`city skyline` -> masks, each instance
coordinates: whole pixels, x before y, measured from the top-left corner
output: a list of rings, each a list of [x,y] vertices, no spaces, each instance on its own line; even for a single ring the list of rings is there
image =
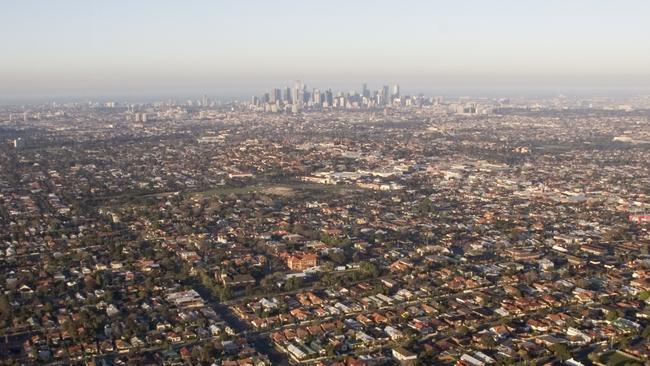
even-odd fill
[[[256,1],[232,4],[205,2],[115,2],[107,3],[26,1],[6,4],[0,17],[0,33],[5,35],[5,56],[0,62],[0,102],[49,98],[126,97],[163,97],[210,94],[226,98],[243,97],[288,80],[303,79],[325,87],[347,89],[361,83],[398,82],[412,94],[422,93],[459,95],[576,94],[626,94],[647,92],[650,84],[650,49],[641,46],[650,34],[650,26],[643,20],[650,6],[642,1],[607,2],[603,1],[548,2],[544,3],[504,1],[495,3],[465,2],[461,5],[410,1],[398,5],[386,2],[354,2],[300,3]]]

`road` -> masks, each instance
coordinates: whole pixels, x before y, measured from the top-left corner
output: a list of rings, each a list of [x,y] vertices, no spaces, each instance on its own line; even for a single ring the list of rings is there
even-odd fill
[[[193,285],[195,290],[206,300],[206,304],[212,308],[225,321],[227,325],[239,334],[244,335],[249,342],[253,345],[258,352],[267,356],[273,365],[288,366],[292,364],[286,355],[275,349],[269,336],[268,333],[258,332],[253,329],[232,312],[228,306],[219,302],[210,291],[203,286],[198,280]]]

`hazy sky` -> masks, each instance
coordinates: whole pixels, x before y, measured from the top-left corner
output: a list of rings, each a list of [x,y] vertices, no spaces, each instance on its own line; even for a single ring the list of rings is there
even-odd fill
[[[373,89],[383,82],[400,82],[404,91],[478,94],[486,92],[593,90],[649,90],[650,83],[650,1],[646,0],[491,0],[472,1],[396,0],[391,1],[289,0],[179,0],[175,1],[155,0],[7,0],[0,3],[0,99],[53,96],[129,96],[189,94],[240,95],[277,85],[290,85],[293,79],[304,79],[309,87],[351,88],[366,80]]]

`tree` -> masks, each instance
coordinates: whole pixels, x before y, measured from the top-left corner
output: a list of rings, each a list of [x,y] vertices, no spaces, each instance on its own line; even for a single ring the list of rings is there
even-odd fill
[[[492,348],[496,347],[496,343],[493,337],[488,334],[483,334],[480,339],[482,344],[487,348]]]
[[[209,342],[202,347],[201,348],[201,355],[200,360],[203,362],[209,362],[211,359],[214,352],[214,347],[212,343]]]
[[[342,251],[334,251],[329,254],[329,258],[336,264],[340,265],[345,263],[347,259],[346,258],[345,253]]]
[[[0,317],[4,319],[8,319],[11,315],[12,309],[11,305],[7,296],[3,294],[4,295],[0,295]]]
[[[461,337],[464,337],[469,334],[470,331],[468,327],[462,325],[458,327],[456,331],[456,334]]]
[[[376,266],[372,263],[364,261],[360,263],[360,267],[359,267],[362,273],[366,276],[374,278],[378,276],[379,272]]]
[[[219,288],[218,292],[220,301],[223,302],[228,300],[232,297],[232,293],[230,289],[231,288],[226,287],[219,287]]]
[[[644,255],[646,255],[650,254],[650,245],[643,245],[640,250],[640,253]]]
[[[111,290],[106,290],[104,294],[104,298],[106,302],[111,303],[114,299],[114,292]]]
[[[250,296],[254,294],[254,287],[250,285],[249,285],[247,286],[246,286],[245,290],[245,294],[248,296]]]
[[[88,291],[92,291],[96,289],[97,288],[97,284],[95,280],[92,276],[88,275],[84,277],[84,285],[85,287]]]
[[[526,349],[522,348],[520,350],[519,348],[518,354],[521,360],[527,361],[528,360],[530,356]]]
[[[571,358],[571,354],[570,354],[566,344],[560,343],[554,345],[553,350],[554,348],[554,355],[560,359],[560,360],[564,361],[570,358]]]
[[[77,329],[77,328],[74,323],[70,320],[66,320],[62,325],[62,328],[76,341],[78,336]]]
[[[325,348],[326,354],[329,358],[330,357],[334,356],[335,352],[335,347],[332,343],[328,343]]]
[[[197,361],[201,361],[202,357],[202,347],[200,346],[196,346],[192,348],[191,355],[192,359]]]
[[[650,325],[647,325],[644,329],[641,334],[641,338],[642,337],[647,340],[650,340]]]
[[[629,339],[626,337],[621,337],[619,340],[619,346],[621,349],[625,349],[626,348],[629,346]]]
[[[606,320],[611,321],[609,322],[614,321],[619,318],[620,318],[621,314],[616,310],[611,310],[607,312],[606,316]]]
[[[286,291],[293,291],[299,289],[302,285],[302,279],[298,277],[292,277],[287,280],[285,287],[286,286]]]
[[[271,289],[273,287],[275,279],[270,275],[266,276],[260,281],[260,285],[263,286],[261,287],[267,291]]]

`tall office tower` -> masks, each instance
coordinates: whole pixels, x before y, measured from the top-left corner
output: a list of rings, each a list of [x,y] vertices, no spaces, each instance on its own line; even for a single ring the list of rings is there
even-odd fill
[[[208,98],[206,94],[204,94],[202,100],[201,105],[202,107],[206,107],[208,104]]]
[[[301,84],[299,92],[299,101],[304,104],[308,103],[311,94],[307,91],[307,88],[305,84],[301,82]]]
[[[393,87],[393,92],[392,97],[395,98],[399,98],[400,96],[400,88],[398,84],[395,84]]]
[[[305,87],[302,81],[300,80],[296,80],[294,84],[293,94],[293,98],[292,98],[294,103],[299,103],[303,101],[304,91],[304,87]]]
[[[259,105],[259,98],[257,96],[253,96],[251,102],[252,105],[257,106]]]
[[[276,103],[280,101],[281,101],[281,89],[277,88],[275,88],[272,93],[271,100],[272,98],[272,103]]]
[[[322,105],[322,101],[321,94],[319,90],[320,89],[314,89],[312,95],[312,102],[316,105]]]
[[[325,91],[325,101],[330,108],[333,104],[333,95],[331,89],[329,89]]]
[[[275,89],[272,89],[269,94],[269,103],[273,103],[272,104],[276,102],[276,98]]]
[[[361,95],[364,97],[368,98],[370,96],[370,92],[368,88],[366,83],[363,83],[362,86],[362,91]]]
[[[383,85],[385,86],[382,86],[381,94],[382,98],[382,104],[384,105],[389,103],[390,101],[390,89],[388,85]]]
[[[344,105],[345,106],[347,107],[351,105],[351,102],[350,97],[351,97],[350,93],[346,93],[343,97]]]
[[[285,103],[286,104],[291,104],[292,102],[292,97],[291,90],[289,87],[285,87],[284,91],[283,100]]]

